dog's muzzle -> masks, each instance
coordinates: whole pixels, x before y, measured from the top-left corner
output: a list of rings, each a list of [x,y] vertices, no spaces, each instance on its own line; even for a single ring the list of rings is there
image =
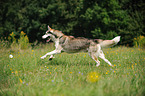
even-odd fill
[[[46,34],[42,36],[42,39],[45,39],[49,36],[51,36],[51,34]]]
[[[46,39],[48,37],[52,35],[50,34],[46,34],[42,36],[42,39]],[[45,41],[48,42],[50,41],[50,37],[48,40]]]

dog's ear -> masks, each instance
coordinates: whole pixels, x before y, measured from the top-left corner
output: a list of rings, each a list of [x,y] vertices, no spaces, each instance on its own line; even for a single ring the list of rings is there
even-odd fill
[[[48,30],[50,30],[49,24],[48,26]]]

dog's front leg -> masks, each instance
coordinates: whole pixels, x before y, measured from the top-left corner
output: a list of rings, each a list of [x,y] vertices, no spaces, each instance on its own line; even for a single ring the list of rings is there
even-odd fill
[[[47,58],[45,57],[48,55],[52,55],[52,57],[54,53],[55,54],[61,53],[61,50],[56,50],[52,51],[48,53],[41,57],[41,59]]]
[[[51,59],[55,58],[52,54],[49,58],[49,60],[53,60]]]

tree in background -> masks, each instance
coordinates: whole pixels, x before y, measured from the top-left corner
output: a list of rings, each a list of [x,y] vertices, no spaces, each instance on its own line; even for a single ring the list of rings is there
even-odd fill
[[[133,43],[133,38],[136,38],[137,36],[144,35],[145,30],[144,25],[145,19],[143,14],[145,13],[144,8],[145,3],[141,0],[100,0],[46,0],[1,0],[0,3],[0,36],[3,37],[8,37],[8,35],[12,32],[16,33],[16,38],[18,38],[21,31],[25,31],[28,36],[30,40],[30,42],[34,42],[35,40],[42,41],[41,37],[45,32],[47,29],[47,25],[50,25],[52,28],[57,29],[62,31],[66,34],[69,35],[73,35],[77,37],[79,36],[83,36],[87,38],[92,38],[111,39],[117,35],[121,35],[122,37],[121,44],[128,44],[132,45]]]

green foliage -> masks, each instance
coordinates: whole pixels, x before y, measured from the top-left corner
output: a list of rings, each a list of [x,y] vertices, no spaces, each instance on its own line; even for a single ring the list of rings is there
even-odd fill
[[[100,58],[101,65],[98,67],[95,66],[96,64],[89,56],[87,53],[73,54],[68,54],[64,53],[56,55],[52,61],[48,61],[49,57],[43,60],[40,59],[41,56],[54,49],[53,45],[47,44],[31,50],[32,49],[27,49],[23,51],[15,52],[11,53],[10,49],[6,49],[0,50],[1,55],[0,56],[0,95],[3,96],[22,96],[20,95],[29,96],[72,96],[76,95],[77,96],[131,96],[144,96],[145,92],[144,93],[145,88],[144,84],[145,80],[145,51],[141,49],[137,48],[128,48],[124,47],[112,48],[104,49],[105,56],[115,67],[111,67],[102,60]],[[10,53],[13,57],[14,58],[9,58]]]
[[[29,42],[34,42],[35,40],[42,41],[41,36],[42,38],[42,34],[44,34],[47,29],[47,25],[50,25],[52,28],[57,29],[63,31],[66,35],[83,36],[89,38],[111,39],[118,35],[122,35],[121,44],[128,44],[132,45],[133,44],[133,40],[136,36],[145,35],[144,31],[145,27],[144,28],[145,17],[144,4],[143,0],[136,1],[130,0],[120,0],[122,1],[114,0],[80,0],[18,0],[14,1],[10,0],[6,1],[2,0],[0,4],[1,4],[0,17],[0,36],[8,38],[8,37],[11,32],[15,32],[17,36],[22,29],[27,35],[30,39]]]
[[[134,47],[145,48],[145,37],[144,36],[140,36],[136,38],[134,38]]]

